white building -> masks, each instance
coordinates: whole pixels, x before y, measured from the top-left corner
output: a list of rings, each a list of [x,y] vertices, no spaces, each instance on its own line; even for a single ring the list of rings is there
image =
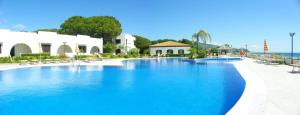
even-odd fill
[[[131,49],[136,48],[134,44],[134,42],[136,39],[135,37],[129,34],[122,33],[122,34],[117,37],[116,37],[115,41],[117,49],[116,50],[116,54],[122,53],[126,53],[131,50]]]
[[[191,48],[191,45],[187,44],[180,43],[172,41],[168,41],[166,42],[160,43],[152,45],[150,45],[150,55],[158,55],[175,54],[188,54],[190,53],[189,49]]]
[[[50,53],[50,55],[54,56],[62,54],[65,54],[69,56],[72,56],[76,54],[75,50],[77,46],[78,46],[83,55],[95,54],[96,53],[102,53],[103,51],[103,39],[101,38],[92,38],[88,36],[82,35],[73,36],[71,35],[61,35],[54,32],[44,32],[40,31],[36,33],[34,32],[13,32],[9,30],[0,29],[0,57],[11,56],[20,56],[21,54],[34,53]]]

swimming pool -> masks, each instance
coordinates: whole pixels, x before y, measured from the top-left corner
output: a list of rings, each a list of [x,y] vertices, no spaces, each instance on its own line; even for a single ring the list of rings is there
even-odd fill
[[[242,60],[242,58],[236,57],[217,57],[215,58],[211,58],[195,59],[184,59],[184,61],[192,63],[198,63],[202,64],[213,63],[226,63],[231,62],[238,61]]]
[[[26,68],[2,71],[0,73],[0,115],[29,115],[33,114],[52,115],[58,114],[69,115],[94,115],[98,114],[109,115],[190,115],[208,114],[210,115],[225,114],[235,104],[242,94],[245,86],[245,82],[232,64],[209,64],[205,65],[189,63],[178,59],[166,59],[132,60],[124,61],[124,66],[120,67],[114,66],[84,66],[74,67],[70,66],[48,67],[40,67]]]

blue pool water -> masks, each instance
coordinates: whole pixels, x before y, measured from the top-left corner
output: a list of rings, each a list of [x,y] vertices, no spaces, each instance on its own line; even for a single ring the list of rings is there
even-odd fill
[[[203,64],[210,63],[224,63],[238,61],[242,60],[242,59],[238,57],[234,58],[225,58],[219,57],[221,58],[209,58],[195,59],[184,59],[183,61],[187,62],[196,63],[203,63],[201,64],[205,63]]]
[[[69,66],[53,67],[40,67],[17,69],[4,71],[0,71],[0,115],[204,115],[202,114],[214,115],[225,114],[235,104],[242,94],[245,86],[245,82],[232,64],[198,64],[182,61],[182,59],[154,59],[150,60],[135,60],[125,61],[123,67],[102,66],[87,66],[73,67]]]

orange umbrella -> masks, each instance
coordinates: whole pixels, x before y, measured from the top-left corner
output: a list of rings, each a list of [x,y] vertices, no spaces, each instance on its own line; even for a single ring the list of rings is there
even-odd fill
[[[269,50],[268,45],[266,40],[264,40],[264,54]]]

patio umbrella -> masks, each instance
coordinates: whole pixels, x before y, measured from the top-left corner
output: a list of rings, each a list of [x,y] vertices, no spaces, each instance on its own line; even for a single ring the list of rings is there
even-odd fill
[[[266,40],[264,40],[264,54],[269,50],[268,45]]]

